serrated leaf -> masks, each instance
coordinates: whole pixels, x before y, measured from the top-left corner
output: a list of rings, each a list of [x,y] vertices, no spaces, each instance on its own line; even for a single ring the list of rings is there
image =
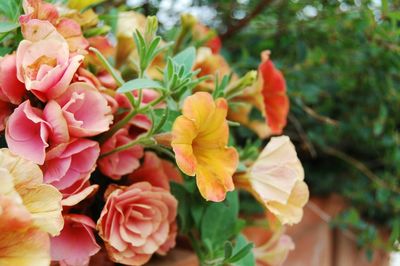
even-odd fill
[[[194,64],[196,55],[196,51],[194,47],[189,47],[179,53],[173,57],[173,62],[177,65],[182,65],[184,68],[186,73],[187,72],[191,71],[191,70]]]
[[[163,88],[163,86],[157,82],[149,79],[141,78],[140,79],[136,79],[129,81],[125,83],[119,88],[118,88],[117,92],[122,93],[124,93],[140,89],[149,89],[162,90]]]

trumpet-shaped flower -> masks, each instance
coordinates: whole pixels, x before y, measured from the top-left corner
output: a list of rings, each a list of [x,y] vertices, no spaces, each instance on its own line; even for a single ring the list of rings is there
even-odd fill
[[[219,54],[214,54],[210,48],[206,47],[200,47],[197,52],[196,59],[194,67],[195,70],[199,69],[200,71],[197,76],[202,77],[208,75],[215,77],[217,77],[220,81],[224,75],[228,75],[231,71],[229,66],[224,57]],[[213,79],[208,79],[200,83],[196,88],[197,90],[202,91],[212,91],[214,90],[216,78],[211,78]]]
[[[10,153],[9,149],[1,149],[0,152],[0,256],[0,265],[19,265],[24,266],[33,265],[44,266],[50,264],[50,245],[48,232],[53,235],[57,235],[63,226],[63,220],[61,214],[61,194],[53,187],[42,183],[42,174],[39,167],[32,162],[21,158]]]
[[[288,235],[284,234],[284,228],[278,230],[274,232],[268,229],[261,226],[249,226],[244,229],[243,233],[249,241],[253,242],[255,246],[253,250],[256,261],[256,265],[261,266],[279,266],[283,264],[287,257],[289,252],[295,248],[295,246],[292,240]]]
[[[8,149],[1,149],[0,152],[0,196],[10,197],[23,208],[26,209],[25,213],[27,218],[32,219],[34,226],[53,235],[57,235],[63,226],[63,220],[61,214],[61,195],[55,187],[43,183],[43,176],[39,167],[35,164],[18,156],[13,155]]]
[[[285,80],[281,72],[275,68],[274,64],[269,58],[269,51],[264,51],[261,56],[262,58],[262,62],[259,67],[259,71],[261,76],[262,82],[262,92],[265,108],[266,117],[268,125],[271,129],[272,133],[277,134],[281,134],[283,129],[286,125],[286,121],[289,110],[289,100],[286,94],[286,85]]]
[[[273,213],[283,224],[292,224],[297,223],[301,220],[303,213],[303,207],[308,200],[309,194],[308,188],[304,181],[304,170],[297,156],[294,146],[286,135],[272,138],[260,155],[257,160],[251,168],[249,174],[249,181],[252,191],[258,199],[264,203],[267,209]]]
[[[71,8],[79,10],[83,9],[91,5],[97,4],[98,3],[102,1],[100,0],[69,0],[68,2],[68,6]]]
[[[192,176],[196,176],[197,185],[203,197],[208,200],[217,201],[223,201],[227,192],[234,189],[232,178],[238,164],[238,155],[235,149],[231,147],[227,147],[229,134],[229,128],[226,118],[228,106],[226,100],[221,98],[214,101],[211,95],[205,92],[198,92],[186,99],[183,105],[182,115],[178,117],[174,123],[172,131],[173,137],[171,144],[176,156],[176,161],[180,169],[186,174]]]

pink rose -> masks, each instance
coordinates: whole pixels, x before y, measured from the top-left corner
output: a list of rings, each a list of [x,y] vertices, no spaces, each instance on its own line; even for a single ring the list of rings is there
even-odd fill
[[[18,106],[10,116],[6,127],[6,131],[5,135],[7,144],[10,150],[14,153],[26,159],[34,162],[38,164],[43,164],[46,156],[45,151],[49,145],[48,140],[51,133],[51,127],[49,123],[44,120],[42,111],[40,109],[32,107],[29,101],[29,99]]]
[[[12,107],[10,103],[6,102],[0,100],[0,131],[3,131],[5,128],[6,122],[8,118],[12,112]]]
[[[61,144],[49,150],[46,155],[46,159],[44,165],[41,167],[44,174],[44,179],[45,183],[51,184],[59,190],[63,195],[64,200],[79,193],[81,195],[68,201],[76,203],[83,199],[82,196],[87,196],[91,189],[82,193],[88,186],[86,185],[90,175],[95,168],[96,161],[99,155],[100,151],[98,143],[94,141],[86,139],[75,139],[67,143]]]
[[[143,147],[139,145],[136,145],[128,149],[108,155],[98,160],[99,168],[103,174],[113,179],[120,179],[124,175],[128,174],[139,167],[139,160],[143,155]],[[101,146],[101,154],[104,154],[118,147],[128,143],[134,140],[129,136],[127,127],[120,129],[110,138]]]
[[[71,52],[77,52],[82,53],[89,46],[89,42],[85,39],[82,33],[80,25],[72,19],[63,18],[57,23],[56,27],[58,32],[65,38],[68,43],[70,51]]]
[[[42,0],[24,0],[23,3],[23,7],[25,15],[20,16],[20,24],[25,23],[32,19],[37,19],[50,21],[51,23],[55,23],[59,17],[59,15],[57,10],[55,6]]]
[[[62,265],[84,266],[89,264],[90,257],[97,253],[100,249],[100,247],[96,242],[95,237],[92,230],[95,229],[95,223],[87,216],[76,214],[68,214],[64,216],[64,227],[59,236],[51,238],[51,249],[50,249],[52,260],[59,261],[61,266]]]
[[[144,156],[144,160],[141,166],[131,174],[129,176],[129,181],[134,182],[146,181],[152,184],[152,186],[160,187],[168,190],[170,189],[169,182],[171,180],[177,181],[181,181],[182,177],[179,172],[177,168],[170,162],[159,158],[155,153],[151,152],[146,152]]]
[[[169,236],[176,234],[175,221],[177,210],[177,201],[167,190],[157,187],[153,187],[149,182],[140,182],[127,187],[121,187],[111,192],[102,211],[99,219],[97,223],[97,227],[99,234],[105,242],[107,250],[111,259],[116,262],[131,265],[143,265],[148,261],[154,253],[165,254],[168,249],[174,246],[175,239]]]
[[[97,184],[91,185],[89,181],[91,174],[91,173],[85,177],[80,179],[69,187],[64,189],[61,191],[63,198],[61,202],[62,206],[64,206],[64,210],[68,207],[74,206],[81,202],[83,200],[95,194],[99,186]]]
[[[23,25],[22,32],[26,39],[20,42],[16,53],[17,75],[18,79],[25,84],[27,90],[32,91],[40,100],[45,101],[58,97],[66,90],[72,79],[74,74],[83,60],[84,56],[80,55],[70,56],[68,44],[64,38],[59,34],[50,22],[33,19]]]
[[[10,55],[6,55],[4,58],[0,59],[0,100],[11,103],[17,105],[21,103],[24,96],[26,92],[25,85],[17,79],[16,58],[15,53]]]
[[[107,101],[97,89],[87,83],[79,82],[70,85],[64,94],[56,100],[61,107],[63,114],[67,121],[70,135],[76,137],[82,137],[95,136],[108,130],[113,118],[111,114],[111,109],[108,105]]]

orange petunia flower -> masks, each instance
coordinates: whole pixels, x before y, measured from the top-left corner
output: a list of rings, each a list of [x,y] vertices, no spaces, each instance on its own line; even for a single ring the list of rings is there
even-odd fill
[[[210,48],[206,47],[200,47],[197,51],[196,60],[193,69],[196,70],[201,69],[197,76],[198,78],[210,75],[210,78],[200,83],[195,89],[198,91],[213,91],[215,86],[216,76],[221,81],[224,75],[230,75],[231,70],[227,62],[223,56],[219,54],[214,54]]]
[[[268,126],[270,127],[273,134],[281,134],[283,129],[286,125],[287,121],[287,117],[289,110],[289,100],[286,93],[286,83],[284,78],[281,72],[275,68],[274,64],[269,58],[270,51],[264,51],[261,55],[262,61],[259,67],[260,77],[262,80],[262,93],[264,101],[266,117]]]
[[[226,118],[228,106],[226,100],[221,98],[214,101],[211,95],[205,92],[198,92],[186,99],[183,105],[182,115],[178,117],[174,123],[172,131],[173,139],[171,144],[176,156],[176,161],[180,169],[186,174],[190,176],[196,176],[196,182],[201,194],[205,199],[218,202],[224,200],[227,191],[232,191],[234,188],[232,177],[238,165],[238,155],[236,150],[231,147],[227,147],[229,134],[229,128]]]
[[[230,120],[238,122],[256,132],[260,138],[264,139],[271,135],[281,134],[283,129],[286,125],[287,121],[287,117],[289,110],[289,100],[286,93],[286,85],[285,80],[281,72],[275,68],[274,63],[269,59],[270,51],[264,51],[261,55],[262,61],[259,66],[258,73],[258,80],[251,86],[245,88],[241,94],[233,98],[231,102],[239,102],[240,104],[229,110],[228,118]],[[250,114],[253,107],[259,110],[265,118],[265,121],[255,119],[251,119]]]

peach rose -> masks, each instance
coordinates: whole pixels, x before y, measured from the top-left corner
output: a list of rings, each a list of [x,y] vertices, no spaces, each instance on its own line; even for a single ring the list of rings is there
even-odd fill
[[[95,136],[108,130],[113,118],[111,114],[111,109],[108,105],[107,101],[99,91],[88,83],[78,82],[70,85],[64,94],[55,100],[60,106],[68,125],[68,130],[71,136],[76,137],[84,137]]]
[[[144,156],[144,160],[141,166],[131,174],[128,177],[131,182],[135,182],[146,181],[150,183],[154,186],[160,187],[170,191],[169,181],[172,180],[176,182],[182,182],[182,177],[180,173],[176,167],[170,162],[166,160],[161,159],[153,152],[146,152]]]
[[[48,142],[49,136],[51,133],[51,127],[49,123],[45,121],[41,110],[37,108],[32,107],[29,101],[29,99],[18,106],[10,116],[6,127],[6,131],[5,135],[7,144],[10,149],[13,153],[17,154],[26,159],[34,162],[40,165],[44,163],[45,157],[45,149],[49,146]]]
[[[26,89],[30,91],[42,101],[53,99],[61,95],[67,88],[84,57],[81,55],[70,56],[68,44],[66,40],[57,32],[55,27],[50,22],[33,19],[23,25],[22,30],[25,40],[21,41],[18,47],[16,55],[17,75],[19,81],[25,83]]]
[[[109,196],[98,220],[97,227],[99,234],[105,242],[106,248],[111,259],[116,262],[131,265],[143,265],[148,261],[154,253],[165,254],[167,250],[175,245],[175,239],[176,229],[175,220],[177,213],[177,201],[167,190],[157,187],[153,187],[149,182],[140,182],[127,187],[121,187],[114,190]]]
[[[45,182],[54,186],[63,194],[63,199],[65,199],[75,195],[75,199],[77,193],[81,193],[87,186],[83,187],[91,173],[95,169],[96,161],[99,155],[100,151],[98,143],[94,141],[86,139],[74,139],[68,143],[64,143],[57,146],[48,151],[46,155],[46,159],[44,165],[41,167],[44,174],[44,180]],[[87,196],[87,191],[80,195],[83,196]],[[80,197],[79,201],[84,199]]]
[[[25,85],[17,79],[16,58],[15,53],[10,55],[6,55],[4,58],[0,59],[0,100],[11,103],[17,105],[21,103],[24,96],[26,92]]]
[[[88,39],[84,38],[80,25],[72,19],[62,18],[57,24],[56,26],[57,30],[66,40],[69,46],[70,53],[71,52],[86,53],[85,49],[89,48],[89,44]]]
[[[128,174],[139,167],[139,160],[143,155],[143,147],[139,145],[136,145],[128,149],[108,155],[98,160],[99,168],[103,174],[113,179],[120,179],[124,175]],[[120,146],[127,144],[133,140],[129,135],[127,127],[120,129],[110,138],[101,146],[101,154],[104,154]]]
[[[25,23],[32,19],[37,19],[50,21],[52,23],[56,23],[57,19],[59,18],[59,14],[55,6],[42,0],[24,0],[23,3],[23,7],[25,15],[22,15],[19,20],[20,20],[20,23]]]
[[[97,253],[100,249],[100,247],[97,243],[92,229],[95,229],[95,223],[87,216],[76,214],[68,214],[64,216],[64,227],[59,236],[51,238],[51,254],[52,260],[57,261],[62,265],[84,266],[89,264],[90,257]]]

